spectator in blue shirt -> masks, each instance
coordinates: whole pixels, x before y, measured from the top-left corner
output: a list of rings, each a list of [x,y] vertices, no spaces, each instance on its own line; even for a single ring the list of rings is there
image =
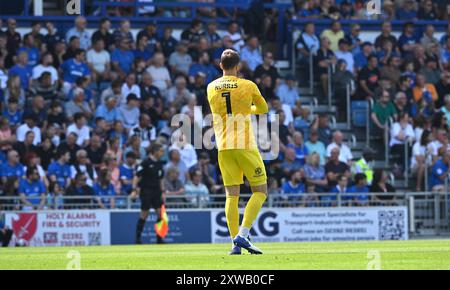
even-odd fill
[[[121,194],[127,196],[131,194],[132,188],[132,184],[135,174],[135,168],[137,155],[133,152],[128,152],[125,156],[125,162],[119,167],[121,186]]]
[[[282,199],[286,204],[300,202],[302,198],[302,194],[303,192],[304,194],[305,190],[304,184],[300,181],[302,181],[302,176],[300,171],[296,171],[294,170],[290,172],[289,176],[289,180],[285,182],[282,186],[282,194],[287,196],[281,196]]]
[[[104,119],[105,121],[111,125],[116,121],[119,119],[119,113],[117,107],[117,100],[114,96],[110,95],[105,98],[105,103],[98,106],[95,115],[96,118],[100,117]]]
[[[306,158],[308,155],[308,150],[304,143],[303,133],[299,132],[295,132],[293,135],[293,143],[289,144],[287,147],[291,148],[295,151],[296,155],[296,160],[300,161],[301,166],[304,166],[306,162]]]
[[[31,69],[39,64],[40,57],[40,53],[39,49],[35,46],[35,40],[33,35],[31,34],[27,34],[24,38],[24,45],[18,49],[17,54],[19,54],[23,52],[27,53],[28,57],[28,63],[27,63],[30,69]]]
[[[445,184],[449,177],[450,169],[449,171],[450,165],[450,155],[448,152],[444,152],[441,156],[441,157],[435,164],[432,168],[432,170],[430,182],[430,189],[433,191],[437,192],[441,192],[445,191]]]
[[[86,30],[87,25],[87,21],[85,17],[81,16],[80,16],[75,19],[75,26],[67,31],[66,38],[66,42],[69,42],[70,39],[75,36],[79,38],[80,40],[80,48],[87,50],[91,45],[91,37],[90,33]]]
[[[19,155],[17,151],[13,150],[12,150],[8,152],[7,157],[7,162],[1,164],[1,175],[3,183],[5,183],[7,178],[15,176],[15,177],[22,178],[25,174],[24,169],[24,165],[22,165],[19,161]]]
[[[276,93],[280,98],[283,104],[287,104],[291,107],[295,107],[297,103],[300,99],[300,94],[299,96],[298,88],[296,85],[296,79],[294,75],[290,74],[286,76],[285,83],[280,84],[277,89]]]
[[[398,43],[401,52],[403,57],[406,57],[412,53],[415,47],[418,42],[418,38],[415,34],[414,28],[414,24],[410,22],[409,22],[404,25],[404,29],[403,32],[399,38]]]
[[[116,202],[115,198],[116,194],[115,188],[111,182],[111,174],[107,168],[103,168],[99,173],[98,181],[94,184],[93,188],[98,206],[102,209],[108,209],[106,208],[114,209]]]
[[[90,70],[88,66],[85,61],[86,54],[84,50],[78,49],[75,53],[75,57],[64,62],[61,66],[61,71],[62,69],[65,90],[67,94],[74,85],[79,78],[84,77],[88,77],[91,75]]]
[[[397,8],[396,13],[396,17],[398,20],[402,20],[411,21],[417,19],[417,12],[415,8],[414,0],[406,0],[403,5],[403,7]]]
[[[341,201],[344,203],[352,198],[347,195],[348,191],[348,180],[347,176],[343,175],[339,175],[337,178],[337,185],[330,190],[333,195],[324,196],[320,199],[323,201],[327,201],[331,203],[321,204],[324,206],[336,206],[337,204],[337,200],[338,196],[341,196]]]
[[[206,83],[210,83],[211,82],[218,77],[219,73],[217,69],[210,63],[210,58],[208,52],[204,52],[200,54],[198,62],[191,65],[191,67],[189,70],[189,82],[192,84],[196,83],[195,82],[195,78],[199,72],[204,73],[206,76]]]
[[[147,63],[153,56],[154,52],[149,45],[148,37],[146,35],[142,35],[141,37],[137,39],[136,49],[133,51],[134,59],[138,58],[142,59]]]
[[[10,76],[8,77],[17,76],[20,78],[21,88],[25,90],[29,88],[30,84],[31,84],[32,70],[28,64],[28,53],[24,51],[23,51],[18,54],[18,59],[17,64],[12,67],[9,71],[8,75]]]
[[[18,191],[23,205],[25,209],[36,209],[41,210],[45,207],[46,195],[47,191],[45,186],[43,182],[41,181],[39,173],[36,167],[31,167],[27,169],[27,170],[25,179],[20,180],[19,185]]]
[[[355,201],[357,205],[362,206],[368,205],[369,201],[370,201],[368,184],[367,177],[364,173],[359,173],[355,175],[354,180],[355,185],[351,187],[347,192],[352,194],[351,196],[354,201]]]
[[[355,61],[355,67],[358,71],[360,70],[367,65],[368,59],[370,56],[374,54],[374,48],[372,43],[368,42],[364,42],[361,47],[361,51],[355,55],[354,59]]]
[[[23,111],[19,109],[19,107],[18,100],[14,98],[9,98],[7,107],[3,109],[3,116],[8,119],[9,124],[13,129],[21,125],[23,113]]]
[[[120,41],[120,47],[115,49],[112,53],[111,57],[112,65],[113,69],[118,73],[120,77],[124,79],[130,73],[135,57],[133,53],[130,49],[130,44],[129,40],[124,39]]]
[[[449,23],[446,30],[446,33],[441,37],[440,42],[441,46],[445,46],[447,42],[447,41],[450,37],[450,23]]]
[[[58,183],[59,186],[64,189],[70,185],[71,179],[70,180],[71,175],[71,171],[69,163],[71,157],[69,152],[63,149],[58,152],[57,151],[56,160],[50,164],[48,170],[48,174],[49,178],[52,183]]]
[[[248,41],[247,46],[246,46],[242,49],[241,56],[241,60],[247,64],[251,71],[255,70],[257,66],[263,63],[263,59],[261,53],[259,49],[259,42],[257,37],[253,35]]]

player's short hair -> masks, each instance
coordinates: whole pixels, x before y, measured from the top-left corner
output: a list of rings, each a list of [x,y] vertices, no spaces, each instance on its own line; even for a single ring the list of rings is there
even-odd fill
[[[163,145],[157,142],[153,142],[148,148],[148,152],[152,154],[153,154],[159,151],[164,148]]]
[[[237,66],[240,62],[240,57],[239,53],[231,49],[228,49],[224,51],[221,56],[221,61],[222,67],[224,70],[228,70],[233,68]]]

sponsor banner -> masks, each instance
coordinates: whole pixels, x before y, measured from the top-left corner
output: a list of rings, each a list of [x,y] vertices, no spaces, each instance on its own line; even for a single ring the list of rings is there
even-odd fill
[[[199,211],[194,211],[174,210],[168,209],[167,211],[169,222],[169,231],[165,241],[168,243],[211,243],[211,224],[210,211],[205,210]],[[136,227],[139,216],[139,211],[134,211],[130,212],[111,212],[111,241],[113,245],[121,245],[134,244],[136,241]],[[155,214],[151,213],[146,223],[142,236],[142,242],[145,244],[152,244],[156,243],[156,235],[154,229],[154,224],[157,218]]]
[[[290,209],[286,208],[274,209],[263,209],[254,224],[250,234],[254,242],[311,242],[344,241],[389,240],[408,240],[407,207],[375,207],[373,208],[304,208]],[[223,210],[211,210],[212,229],[212,243],[229,243],[230,241],[225,214]]]
[[[105,211],[72,210],[74,211],[58,211],[34,213],[5,213],[5,222],[8,227],[14,230],[14,235],[11,243],[14,244],[30,246],[77,246],[108,245],[111,243],[110,236],[110,211]]]

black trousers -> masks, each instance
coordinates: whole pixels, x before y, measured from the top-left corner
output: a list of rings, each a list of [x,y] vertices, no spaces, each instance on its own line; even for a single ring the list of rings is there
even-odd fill
[[[2,247],[7,247],[9,244],[11,240],[13,233],[13,231],[8,229],[4,231],[2,230],[0,230],[0,243]]]

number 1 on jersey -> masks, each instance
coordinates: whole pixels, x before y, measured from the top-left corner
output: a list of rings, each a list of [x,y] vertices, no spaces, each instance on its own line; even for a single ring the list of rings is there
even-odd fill
[[[232,114],[231,99],[231,93],[229,92],[225,92],[223,93],[222,94],[222,98],[223,96],[226,100],[227,114],[230,115]]]

